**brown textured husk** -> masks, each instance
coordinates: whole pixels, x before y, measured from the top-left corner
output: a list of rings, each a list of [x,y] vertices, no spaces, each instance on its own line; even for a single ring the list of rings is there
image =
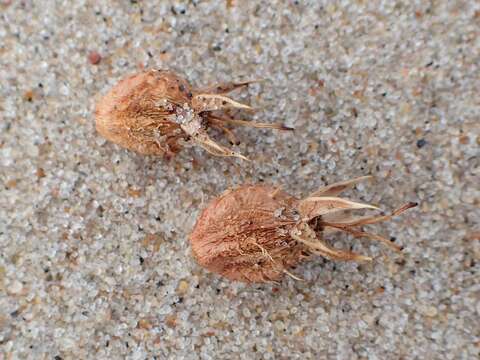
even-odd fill
[[[362,177],[324,187],[300,201],[278,188],[265,185],[246,185],[226,192],[214,200],[203,210],[189,238],[194,256],[200,265],[231,280],[246,282],[264,282],[280,280],[284,274],[296,277],[288,271],[311,254],[315,254],[336,260],[371,261],[370,257],[348,251],[333,248],[324,242],[323,235],[330,230],[342,231],[357,237],[364,237],[379,241],[399,252],[401,247],[378,235],[364,232],[360,226],[386,221],[417,205],[416,203],[406,203],[391,214],[362,217],[358,218],[345,213],[346,210],[371,209],[379,209],[371,205],[359,203],[337,197],[341,192],[370,177]]]
[[[166,98],[174,104],[190,103],[192,96],[191,85],[184,79],[171,72],[164,70],[148,70],[125,78],[118,83],[104,96],[98,102],[96,108],[96,129],[105,138],[121,146],[145,155],[163,155],[167,153],[177,153],[181,148],[180,139],[186,139],[185,134],[178,124],[168,119],[174,112],[157,105]]]
[[[229,139],[232,145],[238,143],[233,133],[227,126],[243,126],[274,129],[282,131],[294,130],[282,124],[255,122],[232,118],[224,111],[233,109],[244,110],[253,110],[250,106],[236,101],[226,96],[226,94],[255,82],[255,80],[220,84],[203,89],[195,89],[184,79],[169,70],[148,70],[123,79],[98,101],[96,109],[96,126],[99,133],[107,139],[125,148],[147,155],[163,155],[172,156],[179,152],[186,141],[199,146],[214,156],[233,157],[249,160],[245,156],[228,147],[222,145],[211,138],[208,132],[209,128],[216,128]]]
[[[236,280],[246,282],[262,282],[279,280],[284,274],[283,269],[288,269],[299,263],[304,255],[304,246],[294,241],[289,235],[296,223],[294,209],[298,200],[283,191],[275,191],[273,187],[258,185],[247,185],[227,192],[212,201],[200,216],[190,237],[192,249],[194,256],[199,263],[210,271],[221,274],[231,280]],[[279,209],[285,209],[280,217],[276,217],[275,212]]]

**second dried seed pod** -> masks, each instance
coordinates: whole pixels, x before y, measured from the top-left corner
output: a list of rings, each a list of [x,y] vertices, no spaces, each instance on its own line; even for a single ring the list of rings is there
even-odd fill
[[[230,190],[212,201],[201,214],[190,236],[190,241],[193,253],[200,265],[231,280],[247,282],[265,282],[279,280],[285,273],[292,275],[289,270],[311,254],[316,254],[334,260],[370,261],[370,257],[334,248],[328,245],[324,239],[326,234],[335,231],[343,231],[358,237],[367,237],[381,242],[397,250],[401,250],[398,246],[378,235],[364,232],[360,226],[386,221],[410,208],[415,207],[416,203],[407,203],[389,215],[368,216],[359,218],[350,216],[346,211],[361,209],[379,209],[374,206],[351,201],[338,197],[341,192],[367,177],[363,177],[338,183],[324,187],[302,200],[297,199],[280,189],[264,185],[249,185]]]

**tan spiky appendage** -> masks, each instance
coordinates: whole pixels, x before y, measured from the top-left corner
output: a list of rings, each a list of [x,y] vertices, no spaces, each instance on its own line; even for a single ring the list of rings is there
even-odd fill
[[[338,197],[342,191],[369,177],[362,177],[324,187],[302,200],[296,199],[280,189],[264,185],[248,185],[232,190],[213,200],[203,212],[198,220],[190,237],[193,253],[199,264],[212,271],[233,280],[248,282],[260,282],[277,281],[285,274],[299,280],[290,270],[312,253],[334,260],[371,261],[370,257],[330,247],[324,240],[324,235],[333,231],[344,231],[356,237],[365,237],[381,242],[398,251],[399,247],[379,235],[364,232],[361,227],[367,225],[388,220],[417,205],[409,202],[389,215],[359,217],[352,217],[347,213],[351,210],[368,209],[379,209],[374,206],[351,201]]]
[[[221,131],[227,138],[232,145],[238,145],[239,143],[232,131],[226,126],[230,125],[273,129],[285,131],[290,131],[294,130],[281,124],[261,123],[231,118],[225,115],[218,115],[218,111],[232,110],[232,109],[253,111],[254,109],[248,105],[235,101],[225,95],[232,91],[249,85],[258,81],[248,81],[240,83],[228,83],[211,87],[207,89],[195,93],[192,100],[192,107],[196,113],[202,114],[201,118],[206,122],[203,127],[198,125],[198,121],[194,121],[188,124],[182,126],[186,133],[190,134],[194,141],[210,153],[217,156],[237,157],[246,160],[250,160],[243,155],[217,143],[207,135],[206,128],[211,127]]]
[[[371,178],[369,175],[351,180],[337,183],[321,188],[306,198],[298,202],[298,210],[301,217],[301,222],[291,232],[292,238],[308,247],[311,252],[334,260],[344,260],[367,261],[373,260],[370,257],[329,247],[322,239],[317,236],[315,229],[319,229],[322,233],[338,231],[342,231],[357,237],[364,237],[381,242],[395,250],[400,252],[401,248],[387,239],[381,236],[363,231],[361,227],[365,225],[373,224],[389,220],[395,216],[399,215],[405,211],[418,205],[410,202],[393,211],[391,215],[386,215],[359,217],[351,216],[344,212],[350,210],[369,209],[380,210],[375,206],[351,201],[338,197],[342,192],[363,180]]]

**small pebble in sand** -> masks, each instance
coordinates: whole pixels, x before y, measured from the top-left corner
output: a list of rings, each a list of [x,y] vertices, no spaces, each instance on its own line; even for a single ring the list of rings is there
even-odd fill
[[[419,139],[416,144],[419,149],[424,147],[427,143],[425,139]]]
[[[98,52],[95,51],[91,51],[88,55],[88,60],[90,64],[94,65],[98,65],[101,61],[102,57],[101,56]]]

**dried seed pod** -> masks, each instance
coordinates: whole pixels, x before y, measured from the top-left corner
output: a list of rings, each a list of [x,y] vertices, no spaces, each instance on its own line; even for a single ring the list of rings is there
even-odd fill
[[[344,231],[356,237],[366,237],[382,242],[397,250],[401,250],[398,246],[381,236],[364,232],[360,226],[386,221],[415,206],[415,203],[407,203],[389,215],[382,215],[362,217],[353,217],[348,214],[348,210],[365,209],[379,209],[374,206],[351,201],[338,197],[341,192],[368,177],[362,177],[353,180],[337,183],[322,188],[300,201],[280,189],[264,185],[249,185],[230,190],[212,201],[199,217],[190,238],[193,254],[200,265],[231,280],[247,282],[265,282],[278,280],[286,273],[293,277],[289,270],[311,254],[316,254],[334,260],[371,261],[370,257],[333,248],[324,241],[324,236],[333,231]]]
[[[186,80],[168,70],[149,70],[125,78],[116,85],[96,104],[96,127],[98,132],[107,139],[123,147],[147,155],[173,155],[180,151],[185,141],[192,141],[216,156],[233,156],[246,159],[243,155],[219,144],[210,138],[207,129],[212,127],[222,131],[233,145],[238,142],[227,125],[236,125],[283,130],[293,130],[280,124],[258,123],[237,119],[233,119],[220,112],[231,109],[253,109],[247,105],[236,102],[225,95],[236,89],[247,86],[252,82],[220,84],[206,89],[195,89]]]

